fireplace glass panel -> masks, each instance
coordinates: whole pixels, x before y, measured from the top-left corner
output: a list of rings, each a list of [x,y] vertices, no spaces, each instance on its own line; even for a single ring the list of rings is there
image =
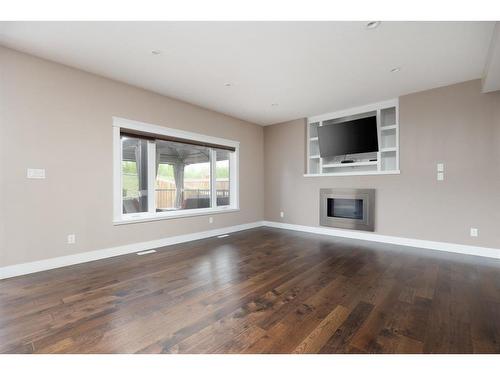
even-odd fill
[[[363,200],[361,199],[330,198],[327,198],[327,216],[330,217],[351,219],[358,220],[363,220]]]

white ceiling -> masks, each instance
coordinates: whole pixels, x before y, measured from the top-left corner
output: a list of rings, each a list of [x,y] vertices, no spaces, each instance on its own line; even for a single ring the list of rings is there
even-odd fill
[[[319,114],[392,98],[409,93],[482,77],[495,22],[382,22],[378,28],[370,30],[365,28],[365,22],[0,22],[0,44],[9,47],[131,84],[259,124],[265,125]],[[389,72],[393,67],[401,67],[401,71],[396,73]],[[160,50],[162,54],[152,55],[151,50]]]

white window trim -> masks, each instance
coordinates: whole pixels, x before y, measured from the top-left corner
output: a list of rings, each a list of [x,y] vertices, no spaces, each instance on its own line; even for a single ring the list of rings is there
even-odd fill
[[[113,117],[113,221],[114,225],[196,216],[239,211],[239,142],[231,140],[150,124],[118,117]],[[154,181],[155,171],[151,170],[155,165],[148,163],[149,168],[148,195],[148,212],[129,214],[123,214],[122,191],[122,145],[120,135],[122,129],[139,131],[166,136],[236,148],[235,152],[230,155],[230,206],[216,207],[215,182],[215,169],[211,169],[211,191],[212,207],[208,208],[192,209],[164,212],[154,212],[155,206]],[[156,145],[152,142],[148,142],[148,154],[149,160],[154,160],[155,150]],[[215,151],[211,149],[211,168],[215,168]]]

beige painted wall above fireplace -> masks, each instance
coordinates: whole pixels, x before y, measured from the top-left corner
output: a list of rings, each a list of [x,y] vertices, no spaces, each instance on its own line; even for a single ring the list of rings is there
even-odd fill
[[[500,248],[500,232],[498,228],[500,220],[500,160],[500,93],[481,94],[481,81],[477,80],[408,95],[400,97],[400,175],[324,177],[304,177],[306,157],[306,119],[301,119],[266,127],[264,137],[265,161],[265,220],[312,226],[319,226],[319,188],[375,188],[377,192],[376,205],[376,233],[411,238]],[[444,163],[446,180],[439,182],[436,178],[436,163]],[[479,228],[479,236],[475,238],[469,236],[470,227]],[[285,218],[279,217],[282,210]]]

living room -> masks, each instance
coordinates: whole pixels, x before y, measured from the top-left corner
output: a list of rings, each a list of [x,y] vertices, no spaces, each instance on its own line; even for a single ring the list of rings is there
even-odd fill
[[[500,354],[500,169],[500,22],[493,20],[352,21],[348,20],[307,20],[79,21],[5,20],[0,22],[1,217],[0,222],[0,352],[7,354],[127,354],[138,353],[205,354],[285,354],[292,362],[297,354]]]

